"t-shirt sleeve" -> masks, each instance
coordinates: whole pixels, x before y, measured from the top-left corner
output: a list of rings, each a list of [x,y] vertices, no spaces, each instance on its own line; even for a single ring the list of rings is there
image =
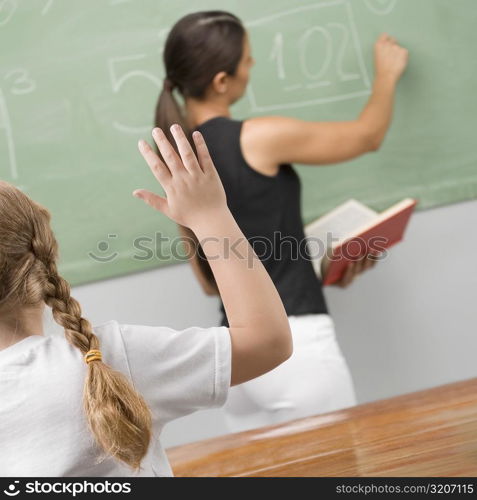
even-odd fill
[[[186,415],[198,410],[223,406],[226,400],[231,380],[231,342],[229,328],[224,326],[207,328],[191,327],[181,331],[166,327],[155,327],[132,325],[119,325],[124,344],[129,370],[135,387],[143,396],[151,408],[154,420],[163,425],[172,420]]]

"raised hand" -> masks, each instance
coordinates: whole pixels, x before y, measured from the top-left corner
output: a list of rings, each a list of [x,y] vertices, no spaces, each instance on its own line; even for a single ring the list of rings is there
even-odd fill
[[[158,156],[146,142],[141,140],[138,145],[140,151],[155,177],[163,188],[166,194],[166,198],[144,189],[135,190],[133,194],[144,201],[150,206],[163,213],[176,223],[194,230],[197,224],[202,223],[209,218],[227,210],[226,196],[222,183],[210,156],[202,135],[197,131],[193,133],[193,138],[197,151],[197,158],[180,125],[172,125],[171,131],[176,143],[180,156],[179,157],[161,129],[155,128],[152,135],[165,162],[161,161]]]

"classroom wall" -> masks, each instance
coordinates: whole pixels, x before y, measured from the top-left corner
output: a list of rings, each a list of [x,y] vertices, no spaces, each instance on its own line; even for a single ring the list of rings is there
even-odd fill
[[[477,285],[477,262],[475,258],[477,201],[470,201],[415,213],[408,227],[405,241],[397,245],[386,259],[346,289],[325,288],[326,297],[336,325],[337,337],[354,377],[358,401],[362,403],[410,392],[475,376],[475,354],[477,347],[475,320],[475,301]],[[73,288],[73,295],[82,303],[85,315],[96,324],[114,318],[121,322],[165,325],[180,329],[193,325],[204,326],[218,325],[219,319],[217,299],[203,295],[188,264],[181,264],[156,270]],[[185,417],[169,424],[163,435],[164,446],[168,447],[225,433],[221,410],[208,410]]]

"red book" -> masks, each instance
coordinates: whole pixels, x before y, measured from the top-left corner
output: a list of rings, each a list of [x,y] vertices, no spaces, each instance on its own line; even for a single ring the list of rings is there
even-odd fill
[[[351,199],[319,218],[313,221],[305,226],[305,233],[308,239],[308,247],[315,271],[321,278],[321,265],[324,257],[327,269],[323,285],[329,285],[341,279],[349,262],[355,261],[367,254],[380,255],[384,251],[403,239],[404,232],[414,209],[418,201],[409,197],[382,212],[378,213],[356,200]]]

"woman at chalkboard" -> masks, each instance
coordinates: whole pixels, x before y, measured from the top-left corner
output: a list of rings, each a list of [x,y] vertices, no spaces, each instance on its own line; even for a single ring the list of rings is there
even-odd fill
[[[176,122],[191,134],[196,128],[203,134],[224,186],[229,207],[241,229],[268,271],[284,303],[293,336],[294,353],[287,361],[267,374],[232,388],[224,408],[227,427],[234,432],[273,424],[356,405],[356,399],[352,378],[335,336],[334,325],[326,304],[321,283],[303,249],[306,244],[301,213],[300,180],[291,163],[327,165],[348,160],[378,149],[390,124],[396,85],[407,64],[408,52],[390,36],[382,34],[374,44],[375,76],[371,97],[357,119],[343,122],[313,122],[279,116],[264,116],[238,121],[231,117],[230,107],[245,94],[253,59],[246,30],[236,15],[221,11],[206,11],[186,15],[173,26],[167,38],[164,51],[165,79],[156,107],[155,125],[166,131]],[[190,254],[191,265],[206,294],[219,294],[209,266],[193,233],[184,227],[179,227],[182,236],[195,242],[197,251]],[[374,264],[375,260],[366,257],[349,265],[338,286],[345,287],[361,272]],[[221,303],[222,325],[228,326],[226,311]],[[174,90],[184,99],[181,106],[175,99]]]

